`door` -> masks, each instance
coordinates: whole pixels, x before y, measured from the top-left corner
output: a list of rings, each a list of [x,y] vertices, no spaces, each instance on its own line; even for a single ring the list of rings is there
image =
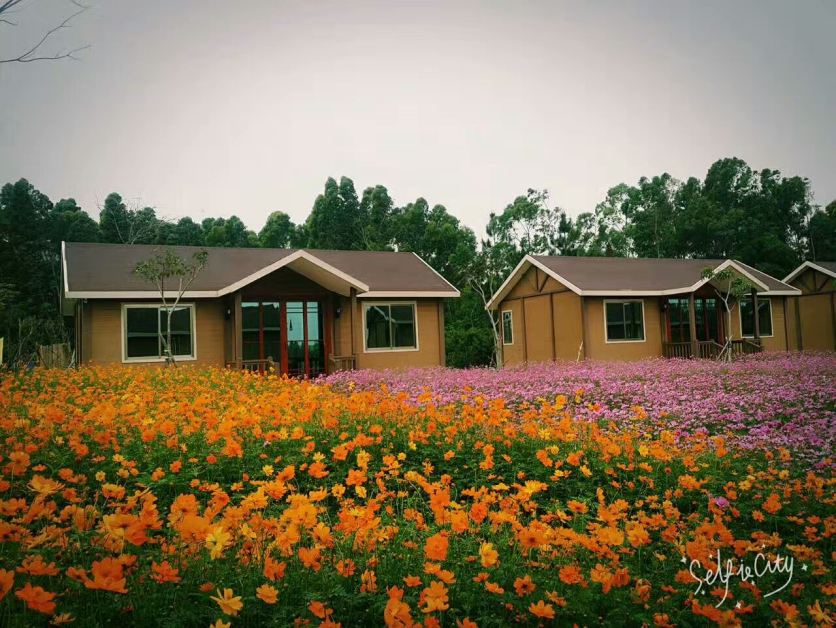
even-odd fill
[[[318,301],[250,301],[242,303],[242,355],[244,362],[273,360],[278,372],[294,377],[315,377],[326,373],[325,321],[323,304]],[[261,363],[256,370],[263,371],[265,366]]]

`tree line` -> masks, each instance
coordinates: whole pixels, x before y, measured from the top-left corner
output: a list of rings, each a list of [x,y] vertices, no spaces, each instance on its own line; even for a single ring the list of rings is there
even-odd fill
[[[7,337],[6,360],[66,333],[59,314],[61,241],[133,244],[360,250],[393,250],[415,252],[463,293],[461,299],[447,301],[445,316],[448,365],[460,367],[491,364],[498,340],[498,323],[485,312],[485,302],[525,254],[624,257],[734,258],[781,279],[803,260],[836,260],[836,200],[823,208],[814,203],[809,180],[799,176],[786,177],[774,169],[754,170],[739,158],[717,160],[702,179],[677,180],[667,173],[612,187],[596,207],[573,218],[551,200],[547,191],[530,189],[497,212],[490,213],[482,241],[443,206],[421,199],[396,207],[385,185],[368,186],[359,195],[351,178],[327,179],[306,220],[298,225],[285,212],[272,212],[260,232],[251,231],[239,217],[167,220],[152,207],[128,201],[115,192],[106,197],[96,221],[70,197],[54,203],[24,178],[0,189],[0,335]]]

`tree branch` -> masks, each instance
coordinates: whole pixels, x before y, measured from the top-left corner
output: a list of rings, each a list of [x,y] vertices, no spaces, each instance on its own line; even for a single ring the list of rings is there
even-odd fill
[[[89,7],[80,4],[74,0],[70,0],[79,10],[67,17],[62,23],[48,31],[37,44],[18,57],[6,59],[0,59],[0,64],[13,62],[26,63],[37,61],[50,61],[64,59],[78,60],[74,54],[91,47],[87,45],[75,49],[65,53],[57,53],[51,56],[35,56],[37,52],[46,41],[55,33],[65,28],[68,28],[68,24],[75,18],[88,10]],[[6,9],[20,2],[22,0],[8,0],[2,5],[0,5],[0,14],[4,13]],[[10,21],[4,20],[5,23],[12,24]]]

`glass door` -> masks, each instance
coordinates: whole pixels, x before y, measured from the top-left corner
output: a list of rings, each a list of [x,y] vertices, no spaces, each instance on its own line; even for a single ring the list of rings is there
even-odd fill
[[[280,302],[242,302],[242,357],[244,361],[261,361],[272,360],[279,363],[281,359],[281,331]],[[259,370],[263,370],[263,366],[259,364]]]
[[[316,301],[289,301],[285,303],[286,319],[286,350],[287,362],[286,371],[289,376],[294,377],[304,376],[315,377],[326,373],[326,361],[324,319],[324,311],[321,303]]]

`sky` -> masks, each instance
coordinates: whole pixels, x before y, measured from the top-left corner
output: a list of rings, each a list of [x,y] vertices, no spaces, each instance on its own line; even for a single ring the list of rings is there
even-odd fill
[[[0,184],[24,177],[54,201],[71,196],[94,217],[107,194],[115,191],[172,219],[238,215],[251,229],[260,230],[270,212],[284,210],[298,223],[306,218],[327,177],[352,177],[357,189],[384,184],[398,206],[422,197],[445,208],[481,235],[488,218],[530,188],[550,190],[551,201],[572,215],[592,210],[612,186],[667,172],[679,179],[702,177],[717,158],[738,156],[753,166],[810,178],[816,203],[824,205],[836,198],[836,46],[832,45],[836,10],[833,0],[658,2],[449,1],[345,1],[85,0],[91,8],[48,42],[47,52],[64,51],[90,43],[77,60],[0,65]],[[67,0],[26,0],[12,26],[0,24],[0,58],[15,56],[74,10]]]

